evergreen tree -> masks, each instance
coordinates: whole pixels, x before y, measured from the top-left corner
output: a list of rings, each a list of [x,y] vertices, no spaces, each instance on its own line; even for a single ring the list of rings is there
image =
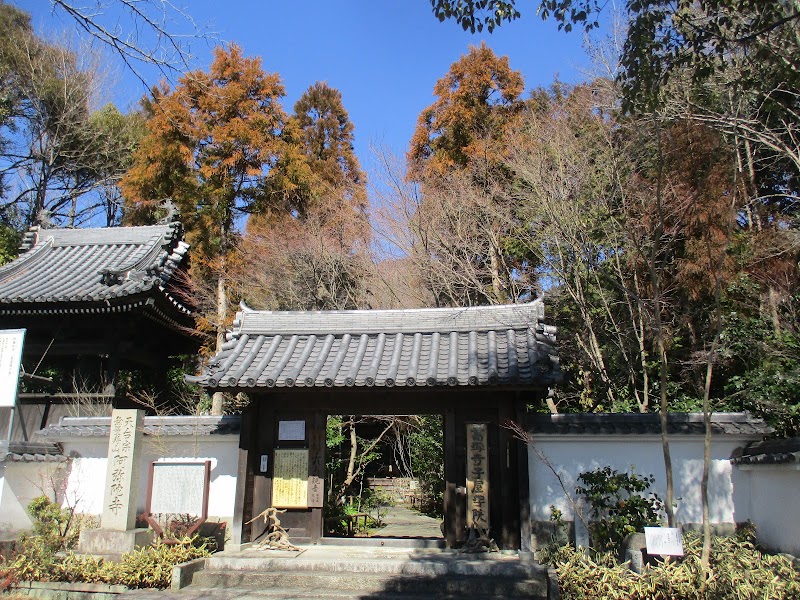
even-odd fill
[[[211,277],[216,284],[205,314],[205,326],[216,331],[218,346],[222,343],[228,314],[228,262],[238,239],[237,222],[244,214],[268,209],[274,198],[265,193],[273,168],[284,153],[285,144],[280,135],[287,118],[279,101],[285,92],[278,75],[264,73],[259,58],[246,58],[238,45],[217,49],[208,72],[194,71],[183,77],[175,89],[156,88],[144,105],[147,115],[146,134],[134,158],[133,165],[121,182],[128,209],[127,222],[151,222],[161,202],[169,198],[176,204],[187,227],[187,237],[193,248],[193,268],[196,284]]]

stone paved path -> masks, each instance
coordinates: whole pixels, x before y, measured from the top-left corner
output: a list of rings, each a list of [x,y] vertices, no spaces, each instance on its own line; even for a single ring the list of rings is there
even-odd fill
[[[421,514],[404,506],[390,506],[384,521],[387,525],[369,537],[409,538],[413,537],[434,538],[442,538],[441,521]]]

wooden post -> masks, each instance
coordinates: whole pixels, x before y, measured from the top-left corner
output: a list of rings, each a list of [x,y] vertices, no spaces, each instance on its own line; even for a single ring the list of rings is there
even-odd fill
[[[519,500],[520,526],[520,552],[533,552],[530,513],[530,478],[527,444],[519,440],[515,440],[518,462]],[[527,408],[525,402],[516,398],[516,423],[522,427],[526,427]]]
[[[250,518],[245,512],[250,467],[249,460],[252,443],[252,423],[256,412],[255,405],[251,405],[243,415],[241,422],[240,440],[238,454],[237,476],[234,506],[234,512],[231,533],[231,545],[240,547],[245,540],[245,524]]]
[[[445,463],[444,474],[445,478],[444,507],[445,538],[447,547],[452,549],[456,547],[458,535],[457,526],[457,481],[456,477],[457,471],[456,432],[455,413],[454,409],[448,409],[444,416],[444,431]]]
[[[275,410],[262,398],[258,405],[258,409],[254,419],[254,429],[253,442],[254,455],[251,460],[254,473],[252,507],[252,515],[257,515],[272,506],[272,483],[273,455],[275,431]],[[255,541],[265,530],[267,526],[262,519],[258,519],[251,524],[250,540]],[[261,456],[267,456],[266,472],[261,470]]]
[[[325,478],[326,416],[324,412],[316,411],[311,417],[311,431],[309,435],[309,505],[311,509],[309,532],[312,543],[318,543],[324,533],[324,519],[323,515]]]
[[[518,455],[515,447],[517,443],[509,430],[502,426],[505,422],[516,417],[516,413],[513,398],[510,394],[503,394],[498,400],[498,447],[500,467],[500,486],[502,502],[502,514],[501,545],[502,549],[516,550],[520,549],[520,492],[521,481],[519,480]]]

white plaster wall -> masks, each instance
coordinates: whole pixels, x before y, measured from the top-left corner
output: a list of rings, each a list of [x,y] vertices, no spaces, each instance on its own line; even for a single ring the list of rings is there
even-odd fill
[[[800,508],[800,464],[782,465],[734,466],[740,478],[746,482],[750,490],[749,507],[750,518],[755,526],[758,541],[767,548],[800,556],[800,518],[797,513]]]
[[[211,477],[209,493],[209,519],[230,520],[233,515],[238,457],[238,435],[232,436],[206,436],[194,438],[187,436],[166,437],[146,436],[143,441],[138,492],[137,513],[145,511],[150,461],[162,461],[200,462],[211,460]],[[76,504],[78,512],[98,515],[102,513],[107,460],[107,440],[103,438],[88,438],[63,441],[64,453],[72,457],[70,473],[64,499],[65,504],[69,502]]]
[[[557,478],[536,453],[541,453],[559,474],[567,491],[577,500],[575,493],[578,474],[607,466],[621,471],[656,477],[651,489],[664,501],[666,491],[663,457],[660,437],[656,436],[537,436],[529,452],[531,519],[535,521],[546,521],[550,519],[552,505],[561,510],[565,520],[573,520],[573,511]],[[751,440],[726,437],[713,441],[711,469],[709,483],[711,523],[732,523],[746,521],[749,517],[749,487],[742,479],[741,474],[733,469],[729,461],[733,450]],[[703,465],[703,440],[701,436],[673,436],[670,441],[674,480],[675,516],[679,523],[700,523],[702,519],[700,488]]]
[[[63,477],[66,472],[66,463],[38,463],[6,462],[0,464],[0,538],[12,539],[21,531],[29,529],[32,524],[27,512],[27,507],[31,500],[42,495],[46,495],[51,498],[55,498],[62,490],[64,481]]]

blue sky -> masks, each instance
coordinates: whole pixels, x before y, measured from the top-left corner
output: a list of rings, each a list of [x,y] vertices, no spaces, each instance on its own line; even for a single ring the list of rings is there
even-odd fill
[[[572,82],[583,79],[578,67],[586,64],[581,34],[559,32],[554,21],[544,22],[535,14],[535,2],[523,2],[521,7],[529,9],[520,20],[504,25],[492,34],[468,34],[453,22],[440,23],[432,14],[429,0],[203,0],[177,1],[198,23],[216,34],[218,41],[239,43],[247,55],[261,56],[265,71],[280,73],[286,88],[285,109],[289,112],[306,87],[319,80],[339,89],[355,127],[356,151],[365,169],[370,170],[372,145],[383,145],[399,155],[405,152],[420,110],[433,102],[432,88],[453,62],[483,40],[499,55],[508,55],[511,66],[524,74],[527,89],[551,84],[556,73],[562,81]],[[53,12],[49,0],[19,0],[11,2],[32,13],[35,28],[44,35],[75,28],[72,21]],[[122,111],[134,105],[144,92],[143,84],[117,63],[119,81],[110,95]],[[206,68],[210,61],[214,40],[193,42],[194,67]],[[158,72],[143,70],[150,85],[159,81]],[[76,4],[92,6],[97,0],[74,0]],[[108,61],[120,63],[117,58],[109,54]]]

